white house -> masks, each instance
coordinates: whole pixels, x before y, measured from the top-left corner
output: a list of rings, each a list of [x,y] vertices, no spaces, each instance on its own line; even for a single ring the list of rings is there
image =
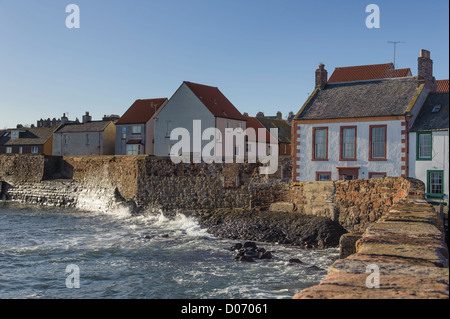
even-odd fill
[[[208,86],[185,81],[164,106],[160,108],[154,116],[155,133],[154,140],[154,152],[156,156],[169,156],[171,148],[178,142],[175,140],[170,140],[171,131],[176,128],[184,128],[189,132],[191,139],[191,151],[188,153],[199,157],[204,147],[211,141],[213,137],[208,140],[203,140],[199,143],[193,139],[201,138],[206,129],[211,128],[215,128],[222,133],[217,135],[215,149],[221,149],[223,154],[225,154],[225,144],[223,138],[227,128],[234,129],[239,128],[246,129],[246,121],[242,114],[235,107],[222,93],[217,87]],[[245,151],[243,146],[235,146],[234,152],[236,156],[243,156]],[[194,129],[194,121],[201,124],[200,130]]]
[[[449,92],[444,93],[430,93],[425,102],[413,126],[409,135],[410,151],[410,176],[421,180],[425,183],[427,198],[433,200],[439,200],[444,199],[448,204],[449,186]]]
[[[323,63],[316,71],[316,88],[295,117],[293,123],[293,181],[296,182],[385,177],[409,176],[409,132],[429,92],[436,90],[436,84],[432,74],[432,62],[428,51],[422,50],[419,59],[419,69],[418,76],[411,76],[409,69],[401,69],[396,73],[388,64],[338,68],[330,79],[335,79],[330,83]]]

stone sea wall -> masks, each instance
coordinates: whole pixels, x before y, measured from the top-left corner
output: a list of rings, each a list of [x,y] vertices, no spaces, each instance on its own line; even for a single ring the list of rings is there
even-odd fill
[[[259,174],[259,164],[218,164],[210,165],[205,163],[193,164],[173,164],[170,159],[147,156],[94,156],[66,157],[16,156],[2,155],[0,159],[0,181],[8,185],[8,199],[27,203],[85,208],[92,204],[94,208],[106,208],[117,200],[128,203],[138,210],[152,208],[166,210],[207,210],[219,208],[251,208],[256,206],[264,209],[280,198],[289,186],[289,178],[285,175],[289,170],[289,157],[280,161],[279,175],[267,176]],[[286,179],[279,176],[283,170]]]
[[[375,222],[394,205],[403,199],[412,194],[424,195],[423,182],[410,178],[388,178],[363,179],[347,181],[315,182],[298,183],[291,186],[282,199],[287,202],[294,203],[296,211],[304,214],[318,216],[323,216],[339,222],[349,232],[363,232],[367,227]]]

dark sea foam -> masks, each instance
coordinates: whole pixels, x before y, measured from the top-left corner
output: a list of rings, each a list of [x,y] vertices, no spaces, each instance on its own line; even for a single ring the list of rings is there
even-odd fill
[[[307,250],[273,244],[257,243],[261,247],[273,252],[274,259],[269,260],[258,260],[253,263],[235,262],[230,248],[235,241],[215,238],[199,227],[195,220],[180,214],[170,219],[159,212],[150,212],[135,217],[125,210],[116,210],[109,212],[96,212],[5,203],[0,203],[0,298],[98,298],[197,299],[206,298],[211,299],[290,298],[301,289],[316,284],[325,277],[326,271],[338,253],[337,249],[317,250]],[[75,265],[79,268],[80,288],[67,288],[65,279],[72,274],[66,271],[67,265]],[[287,265],[290,258],[302,259],[303,264]]]

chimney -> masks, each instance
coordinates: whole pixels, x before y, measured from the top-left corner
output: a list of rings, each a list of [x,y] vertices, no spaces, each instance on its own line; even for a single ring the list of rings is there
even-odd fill
[[[92,121],[92,117],[89,114],[89,112],[86,112],[85,116],[84,114],[82,118],[82,123],[92,122],[90,121]]]
[[[260,111],[260,113],[259,111],[256,115],[256,117],[260,117],[264,118],[265,117],[264,113]]]
[[[420,84],[424,83],[425,84],[425,88],[428,89],[433,92],[433,91],[437,91],[437,86],[436,81],[433,75],[433,62],[430,57],[430,51],[422,49],[420,52],[420,56],[418,59],[418,74],[419,82]]]
[[[68,121],[68,118],[67,118],[65,113],[63,113],[63,116],[61,118],[61,125],[65,125]]]
[[[320,63],[318,68],[315,73],[315,88],[318,89],[322,89],[326,86],[328,79],[328,74],[324,67],[324,63]]]
[[[244,113],[243,114],[244,117],[248,117],[250,115],[246,112]]]
[[[278,111],[277,114],[277,120],[281,120],[282,118],[282,112]]]

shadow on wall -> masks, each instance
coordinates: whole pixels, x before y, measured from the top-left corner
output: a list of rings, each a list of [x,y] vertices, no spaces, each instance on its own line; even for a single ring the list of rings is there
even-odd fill
[[[45,159],[44,169],[43,180],[53,180],[62,179],[69,180],[73,179],[73,166],[65,161],[63,157],[57,156],[46,156]]]
[[[12,185],[8,184],[7,182],[1,181],[0,182],[0,200],[2,201],[7,200],[9,199],[8,194],[8,190],[12,188]]]

